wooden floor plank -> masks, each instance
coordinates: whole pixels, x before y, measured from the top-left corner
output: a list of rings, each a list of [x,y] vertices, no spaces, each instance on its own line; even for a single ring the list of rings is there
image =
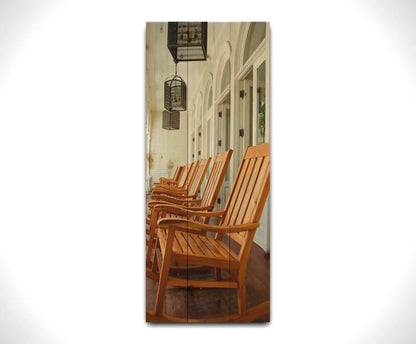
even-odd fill
[[[236,290],[226,289],[206,289],[182,288],[168,287],[167,292],[167,296],[165,300],[164,311],[168,316],[183,318],[206,318],[223,317],[227,318],[232,314],[236,313],[238,309]],[[270,278],[269,273],[270,259],[258,245],[253,244],[250,254],[250,258],[247,267],[247,277],[246,281],[247,297],[247,308],[251,309],[264,302],[270,300]],[[153,309],[158,283],[150,278],[146,278],[146,308],[151,310]],[[190,279],[207,278],[215,278],[214,268],[213,270],[198,272],[185,271],[178,277],[185,278],[188,274]],[[255,320],[255,322],[270,322],[270,315],[267,314]],[[238,247],[237,243],[233,244]]]

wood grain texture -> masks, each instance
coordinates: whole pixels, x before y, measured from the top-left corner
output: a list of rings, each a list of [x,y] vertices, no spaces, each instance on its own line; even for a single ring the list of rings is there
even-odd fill
[[[149,236],[146,242],[150,243],[146,257],[146,262],[147,266],[151,265],[150,261],[153,251],[153,240],[156,234],[156,222],[151,223],[151,218],[156,204],[173,204],[183,206],[184,211],[180,213],[177,212],[173,214],[187,218],[191,218],[197,221],[201,221],[205,223],[209,223],[209,218],[203,215],[207,211],[213,209],[230,161],[233,151],[231,149],[225,152],[217,154],[207,180],[206,186],[202,195],[201,199],[195,199],[187,193],[174,193],[166,194],[155,192],[152,196],[153,201],[148,203],[148,208],[150,213],[146,222],[147,227],[146,232]],[[206,173],[209,163],[211,159],[209,158],[199,164],[200,165],[195,183],[199,190],[203,177]],[[189,211],[197,211],[201,212],[200,214],[192,213]],[[169,212],[165,216],[173,216]],[[190,168],[190,163],[184,169]]]
[[[164,320],[168,319],[162,314],[167,286],[184,287],[214,288],[237,289],[237,306],[238,310],[236,314],[229,313],[228,319],[253,320],[257,317],[263,317],[266,306],[259,306],[253,310],[247,309],[247,289],[246,284],[248,263],[255,233],[266,200],[269,192],[270,176],[270,146],[268,142],[254,147],[248,147],[245,153],[220,221],[218,225],[210,225],[187,219],[181,218],[169,218],[159,219],[157,223],[158,228],[157,235],[162,258],[159,262],[159,281],[154,312],[148,311],[149,321],[157,321],[157,317]],[[200,279],[193,279],[188,274],[185,282],[169,277],[169,269],[172,264],[199,265],[214,269],[214,280]],[[177,206],[157,205],[152,210],[165,213],[175,211],[186,211]],[[229,275],[229,281],[224,281],[221,277],[221,268]],[[199,317],[194,318],[188,314],[187,321],[198,321]],[[213,321],[223,321],[223,318],[213,317]],[[238,247],[230,244],[237,241]],[[214,235],[205,235],[211,231]]]

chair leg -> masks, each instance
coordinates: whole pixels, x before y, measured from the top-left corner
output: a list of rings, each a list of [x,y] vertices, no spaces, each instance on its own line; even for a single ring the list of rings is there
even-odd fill
[[[238,297],[238,306],[239,314],[243,316],[246,312],[246,285],[245,281],[246,277],[245,270],[239,270],[238,273],[238,287],[237,291]]]
[[[154,255],[152,265],[152,272],[157,272],[158,263],[157,262],[157,253],[159,247],[160,247],[158,238],[156,238],[154,246],[155,247],[154,251]]]
[[[165,295],[166,294],[167,282],[169,267],[170,266],[165,266],[168,264],[165,264],[166,260],[167,259],[164,259],[161,270],[159,276],[159,282],[155,306],[155,313],[156,315],[160,315],[162,314]]]
[[[159,282],[155,306],[155,315],[161,315],[163,311],[163,307],[166,291],[170,264],[170,260],[172,252],[172,248],[174,236],[174,231],[169,231],[166,245],[165,252],[160,270],[159,277]]]
[[[151,266],[151,257],[153,250],[153,249],[157,249],[154,246],[154,239],[156,235],[156,228],[158,216],[158,212],[153,209],[151,213],[150,226],[149,238],[149,242],[148,249],[146,257],[146,266],[150,268]]]

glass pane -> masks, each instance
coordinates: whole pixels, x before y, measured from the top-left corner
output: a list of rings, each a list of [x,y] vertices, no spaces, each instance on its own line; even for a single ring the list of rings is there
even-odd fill
[[[211,120],[208,120],[207,123],[207,127],[206,144],[206,149],[207,153],[206,156],[207,158],[211,156],[210,143],[210,132]],[[211,164],[209,164],[205,178],[205,180],[207,180],[210,172]],[[205,183],[202,188],[201,186],[201,190],[204,190],[205,188]]]
[[[266,96],[265,81],[266,77],[265,70],[265,60],[257,70],[257,144],[265,143],[265,130],[266,110],[265,106],[266,102]]]
[[[264,39],[266,35],[266,23],[264,22],[255,22],[250,24],[249,32],[248,33],[244,50],[243,60],[243,64],[245,63]]]
[[[226,108],[225,119],[225,150],[231,149],[230,148],[230,109],[228,108]]]
[[[249,133],[248,146],[253,146],[253,88],[254,87],[250,86],[249,99],[249,117],[247,125],[248,125]]]
[[[230,74],[231,76],[230,67],[230,60],[228,59],[224,67],[221,84],[221,91],[222,93],[225,89],[230,83]]]
[[[230,149],[230,109],[228,108],[226,108],[225,119],[225,144],[224,149],[225,147],[225,151],[229,149]],[[226,172],[225,179],[227,181],[229,181],[230,177],[230,172],[228,168]]]
[[[210,157],[211,156],[210,147],[210,123],[211,123],[209,119],[207,122],[207,132],[206,145],[207,157]]]

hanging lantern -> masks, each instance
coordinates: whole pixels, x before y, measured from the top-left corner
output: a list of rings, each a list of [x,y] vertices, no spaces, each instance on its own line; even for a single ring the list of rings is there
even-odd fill
[[[171,111],[173,112],[168,111],[164,111],[163,113],[162,128],[168,130],[178,130],[180,127],[180,113],[177,111]]]
[[[168,22],[168,47],[174,59],[175,63],[183,61],[202,61],[207,59],[207,22]]]
[[[183,79],[175,73],[174,76],[165,80],[164,87],[164,105],[166,110],[173,111],[186,111],[186,85]]]

